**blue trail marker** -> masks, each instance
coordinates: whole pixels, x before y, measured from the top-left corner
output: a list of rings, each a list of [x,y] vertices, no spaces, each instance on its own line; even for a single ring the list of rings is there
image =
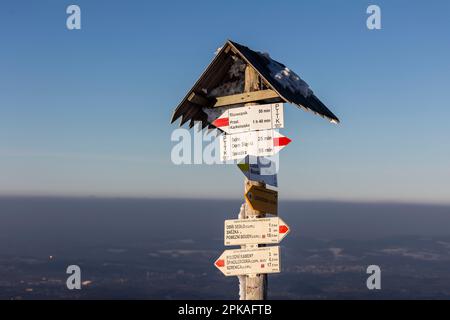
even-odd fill
[[[260,157],[247,155],[238,165],[239,168],[247,178],[249,180],[262,182],[271,186],[278,187],[277,174],[277,167],[276,163],[264,157]]]

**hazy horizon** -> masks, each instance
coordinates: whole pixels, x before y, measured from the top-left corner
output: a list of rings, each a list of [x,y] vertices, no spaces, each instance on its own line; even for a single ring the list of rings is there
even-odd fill
[[[77,235],[77,226],[89,227],[90,229],[103,228],[104,219],[115,218],[122,220],[129,218],[130,210],[138,214],[137,219],[154,219],[148,228],[177,219],[180,227],[195,224],[200,228],[203,220],[214,226],[219,237],[222,231],[223,220],[236,218],[243,200],[239,199],[169,199],[129,198],[71,197],[0,197],[0,218],[2,222],[0,229],[5,228],[3,232],[9,232],[8,224],[25,228],[34,228],[33,221],[39,221],[39,225],[46,220],[50,225],[55,222],[71,225]],[[450,205],[402,203],[350,202],[334,201],[279,201],[279,216],[293,226],[293,232],[300,230],[302,235],[312,232],[312,236],[320,236],[313,230],[325,230],[321,236],[330,235],[348,235],[353,238],[356,234],[362,235],[380,236],[406,234],[420,235],[422,231],[434,234],[450,234]],[[85,225],[85,221],[92,213],[97,219],[88,218],[89,224]],[[136,223],[135,227],[141,230],[143,225]],[[131,219],[127,224],[134,224],[135,220]],[[187,228],[183,233],[193,232]]]
[[[116,199],[131,200],[162,200],[213,201],[244,201],[243,197],[190,197],[186,196],[174,197],[150,196],[112,195],[100,195],[55,194],[11,194],[5,193],[0,195],[0,199],[12,199],[16,198],[29,199],[37,198],[48,199],[87,199],[112,200]],[[331,203],[354,204],[359,204],[402,205],[450,207],[450,202],[427,202],[418,200],[418,201],[387,200],[377,199],[379,200],[364,199],[358,200],[344,199],[308,198],[300,198],[298,199],[284,198],[280,196],[278,201],[293,203],[291,202]]]

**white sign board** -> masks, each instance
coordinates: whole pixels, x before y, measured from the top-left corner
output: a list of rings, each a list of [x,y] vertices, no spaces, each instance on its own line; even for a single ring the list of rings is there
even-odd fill
[[[284,127],[284,122],[283,103],[274,103],[276,104],[257,105],[240,107],[228,108],[216,119],[211,123],[228,134],[260,130],[277,129]]]
[[[231,276],[255,274],[276,273],[280,273],[280,267],[279,246],[272,246],[270,247],[265,247],[250,249],[245,249],[225,250],[221,256],[216,260],[215,265],[224,275]]]
[[[272,129],[270,130],[254,131],[232,134],[222,134],[220,138],[220,157],[221,161],[225,161],[245,158],[247,155],[262,156],[270,156],[274,155],[291,142],[291,140]]]
[[[289,228],[283,220],[278,217],[271,218],[245,219],[225,220],[224,231],[224,245],[266,244],[275,244],[280,242],[289,232]]]

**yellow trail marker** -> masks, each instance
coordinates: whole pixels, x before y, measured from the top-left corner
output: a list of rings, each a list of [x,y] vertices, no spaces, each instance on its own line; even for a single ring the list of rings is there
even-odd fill
[[[260,211],[266,213],[277,215],[278,213],[278,192],[273,190],[272,190],[259,186],[252,185],[245,195],[246,200],[252,208],[254,210]]]

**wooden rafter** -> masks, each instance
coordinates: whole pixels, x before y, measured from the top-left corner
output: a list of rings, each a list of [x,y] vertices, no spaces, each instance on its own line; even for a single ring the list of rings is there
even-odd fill
[[[207,98],[202,95],[192,92],[188,98],[189,101],[195,104],[206,107],[221,107],[238,104],[258,102],[264,100],[274,99],[278,98],[280,101],[284,101],[274,90],[269,89],[265,90],[262,90],[244,93],[226,96],[223,96],[211,99]]]
[[[220,107],[230,105],[245,103],[250,103],[265,100],[277,98],[281,98],[274,90],[268,89],[266,90],[262,90],[233,95],[227,96],[217,97],[216,100],[217,100],[213,106],[214,107]]]

